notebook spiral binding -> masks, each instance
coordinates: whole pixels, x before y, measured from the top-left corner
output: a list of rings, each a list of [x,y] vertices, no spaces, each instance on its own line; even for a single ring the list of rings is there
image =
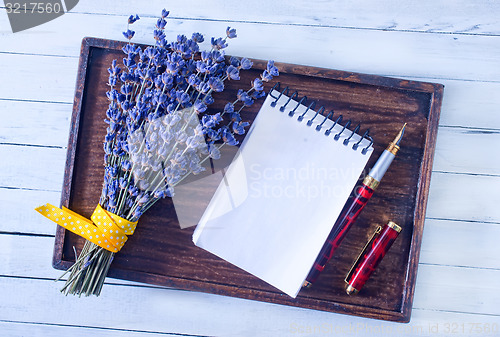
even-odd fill
[[[316,108],[316,101],[311,101],[304,112],[297,117],[297,121],[302,122],[304,119],[308,111],[311,110],[315,112],[312,118],[307,121],[307,126],[312,126],[314,119],[324,117],[321,122],[316,124],[315,130],[319,132],[328,118],[333,120],[333,125],[324,132],[325,136],[330,136],[334,127],[337,125],[342,126],[342,130],[340,132],[333,134],[333,140],[338,141],[344,132],[352,132],[343,142],[343,145],[348,146],[350,141],[354,134],[360,130],[361,125],[358,123],[354,130],[349,129],[353,121],[349,120],[342,124],[344,116],[340,115],[334,120],[331,118],[334,114],[334,110],[331,110],[325,115],[325,107],[321,106],[317,111],[313,110]],[[295,114],[297,109],[300,105],[306,106],[308,99],[306,95],[299,99],[299,95],[298,91],[295,91],[289,96],[290,88],[287,86],[282,90],[280,82],[277,82],[269,92],[270,96],[275,99],[271,104],[272,107],[276,107],[278,100],[284,95],[288,97],[288,100],[278,109],[282,112],[285,112],[286,107],[293,99],[298,100],[298,102],[295,107],[288,112],[288,116],[292,118]],[[352,145],[352,149],[356,151],[364,138],[370,141],[370,143],[360,151],[363,155],[367,153],[368,150],[373,143],[373,139],[369,134],[369,129],[367,129],[358,141]],[[273,95],[273,89],[281,93],[277,96]],[[322,117],[318,117],[319,114]]]

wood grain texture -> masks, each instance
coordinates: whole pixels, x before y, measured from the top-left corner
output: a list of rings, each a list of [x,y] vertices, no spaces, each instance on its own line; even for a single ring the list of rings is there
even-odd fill
[[[23,188],[55,191],[60,190],[64,167],[64,160],[66,153],[65,148],[41,148],[30,146],[18,146],[9,144],[0,146],[0,157],[4,159],[0,161],[0,169],[2,173],[0,176],[0,186],[5,187]],[[31,162],[33,158],[41,159],[36,163]],[[23,172],[25,176],[20,175],[19,172]],[[41,156],[36,155],[41,153]]]
[[[427,217],[437,219],[462,220],[497,223],[496,224],[500,223],[500,209],[495,203],[490,201],[496,199],[496,194],[500,186],[500,177],[494,176],[468,175],[450,174],[436,172],[432,176],[427,213]]]
[[[422,1],[418,3],[407,3],[403,6],[399,1],[393,0],[376,1],[377,3],[363,2],[363,15],[358,15],[357,11],[360,1],[354,1],[342,0],[333,2],[329,1],[317,1],[312,5],[306,2],[287,2],[285,6],[281,2],[259,0],[254,2],[243,11],[230,0],[219,1],[212,0],[201,3],[194,1],[187,1],[171,3],[168,7],[173,17],[189,18],[211,21],[235,21],[264,22],[272,24],[291,25],[308,25],[324,27],[355,27],[359,29],[374,29],[388,31],[412,31],[432,33],[484,34],[493,35],[500,35],[500,24],[494,17],[493,13],[500,14],[500,7],[497,3],[485,0],[472,2],[463,0],[457,1],[450,0]],[[76,6],[73,12],[82,13],[93,13],[127,15],[138,13],[147,16],[157,12],[166,5],[160,0],[148,1],[147,4],[131,3],[123,0],[115,1],[113,5],[95,0],[88,0]],[[216,4],[221,6],[226,10],[222,11],[216,9]],[[489,8],[490,13],[484,9]]]
[[[433,265],[454,266],[458,267],[463,266],[474,268],[500,269],[500,245],[497,244],[498,237],[500,237],[500,226],[496,224],[487,223],[428,219],[426,220],[421,250],[420,262]],[[474,247],[473,252],[465,247]]]
[[[449,275],[460,278],[461,286],[449,286],[440,282],[433,286],[433,279],[440,274],[450,272],[447,267],[429,268],[422,266],[420,274],[431,283],[424,281],[419,284],[415,299],[419,306],[432,306],[432,310],[415,308],[411,322],[407,325],[390,322],[367,320],[360,317],[350,317],[312,310],[307,310],[255,301],[251,301],[209,294],[148,287],[133,287],[126,285],[104,285],[107,296],[99,298],[83,298],[59,296],[59,283],[48,280],[0,277],[0,296],[5,299],[0,308],[0,314],[3,321],[35,322],[60,326],[70,325],[87,327],[167,333],[209,336],[250,336],[262,331],[274,336],[291,335],[308,335],[297,331],[300,328],[330,326],[344,329],[342,336],[387,336],[387,331],[380,331],[381,327],[391,328],[399,332],[397,336],[433,336],[437,334],[429,330],[430,324],[440,324],[440,330],[444,331],[444,323],[464,323],[469,330],[473,324],[499,323],[498,316],[490,315],[467,314],[472,310],[487,312],[498,312],[498,308],[492,302],[487,300],[489,287],[475,289],[472,282],[479,277],[497,277],[492,286],[498,283],[498,272],[478,272],[464,270],[460,273],[456,272]],[[37,305],[32,307],[30,311],[22,310],[22,304],[33,298],[37,298]],[[119,317],[110,313],[109,307],[121,307]],[[7,295],[20,287],[24,289],[16,298]],[[451,303],[439,294],[445,292],[456,299]],[[480,333],[481,336],[498,336],[498,332]],[[442,300],[438,302],[433,301],[434,296]],[[455,313],[441,310],[451,308]],[[280,313],[263,315],[267,312]]]
[[[71,115],[71,104],[45,103],[7,100],[0,100],[0,118],[2,122],[0,125],[0,143],[7,143],[63,147],[67,146],[67,135],[69,132],[69,119]],[[19,118],[19,112],[22,112],[24,118]]]
[[[440,149],[434,159],[434,170],[459,173],[487,174],[500,176],[500,156],[492,155],[499,152],[500,136],[500,131],[483,129],[467,128],[460,129],[443,127],[439,129],[436,148]]]
[[[500,69],[497,37],[487,34],[498,34],[500,2],[487,0],[382,1],[316,0],[304,2],[294,0],[285,2],[256,0],[249,2],[222,0],[168,2],[153,0],[145,2],[124,0],[108,1],[84,0],[63,17],[26,31],[12,34],[4,8],[0,5],[0,79],[0,143],[51,146],[66,146],[76,73],[81,39],[87,35],[120,40],[127,15],[138,12],[143,19],[134,26],[139,30],[138,41],[149,43],[154,18],[162,7],[170,8],[173,18],[168,25],[170,36],[195,30],[220,35],[228,24],[238,29],[238,43],[230,46],[229,54],[249,56],[258,46],[261,58],[340,69],[443,83],[445,88],[440,124],[450,132],[439,132],[434,170],[439,163],[439,172],[433,172],[424,234],[411,322],[405,325],[265,303],[184,291],[148,291],[113,284],[126,281],[109,278],[105,295],[98,300],[77,299],[66,300],[59,295],[60,283],[36,279],[40,277],[55,277],[61,275],[49,266],[53,239],[36,235],[54,235],[56,225],[38,216],[31,208],[47,201],[57,204],[61,197],[63,157],[58,165],[46,165],[47,154],[42,146],[17,157],[16,146],[8,145],[8,161],[0,171],[0,178],[7,166],[20,168],[13,185],[8,178],[2,179],[0,191],[1,232],[20,232],[29,235],[5,235],[24,239],[20,241],[0,241],[1,274],[13,276],[1,277],[0,331],[2,336],[117,335],[135,335],[129,330],[148,331],[138,335],[283,336],[341,335],[346,336],[499,336],[491,327],[500,324],[500,315],[484,314],[499,300],[489,296],[489,283],[474,285],[476,272],[486,277],[497,277],[481,273],[481,269],[498,269],[498,227],[500,216],[495,200],[500,181],[491,174],[499,168],[482,166],[480,173],[475,173],[479,163],[460,157],[460,148],[444,145],[448,136],[466,142],[480,143],[489,139],[490,134],[466,133],[464,129],[500,130],[500,85],[497,75],[487,77],[491,70]],[[53,192],[37,190],[31,183],[42,180],[44,175],[50,177]],[[15,163],[28,159],[33,163],[41,163],[43,171]],[[469,266],[454,278],[447,278],[452,267]],[[487,151],[481,147],[474,156],[485,164],[494,162],[480,154]],[[104,308],[113,302],[124,307],[111,313]],[[443,33],[457,39],[454,43],[440,43]],[[46,124],[34,125],[42,119],[31,110],[43,112]],[[440,267],[429,274],[425,264],[434,264]],[[457,159],[452,161],[439,160],[438,156]],[[125,295],[132,299],[125,303],[120,297]],[[451,284],[443,285],[440,278],[446,278]],[[412,49],[401,58],[402,49]],[[64,108],[49,102],[64,102]],[[13,189],[3,187],[12,185],[20,186]],[[277,40],[282,34],[290,38]],[[25,73],[15,69],[29,69]],[[105,317],[105,328],[100,320]]]
[[[0,224],[0,232],[37,234],[48,235],[55,235],[56,226],[47,222],[41,222],[39,215],[32,211],[35,205],[41,205],[48,202],[56,205],[60,203],[60,199],[61,193],[60,189],[53,191],[35,190],[11,188],[0,188],[0,212],[4,215],[3,220]],[[59,186],[63,186],[60,182]]]
[[[495,113],[500,105],[500,83],[490,82],[463,81],[451,80],[440,80],[440,83],[444,84],[446,89],[446,94],[443,98],[442,111],[440,119],[440,125],[446,126],[473,127],[488,129],[500,129],[500,114]]]
[[[430,197],[427,209],[427,215],[428,221],[439,219],[452,222],[463,221],[474,227],[481,223],[487,223],[500,224],[500,213],[495,203],[489,202],[496,197],[496,187],[500,185],[500,181],[497,177],[463,174],[454,174],[438,172],[433,172],[429,191]],[[0,188],[0,210],[4,215],[4,221],[0,223],[0,231],[54,235],[56,227],[53,223],[41,217],[31,210],[34,206],[49,202],[56,205],[60,203],[62,180],[60,169],[56,166],[49,169],[55,173],[45,172],[30,172],[39,176],[55,174],[60,176],[59,180],[54,185],[54,191],[35,190],[19,188]],[[484,227],[477,235],[488,237],[497,237],[493,227]],[[27,182],[33,178],[23,176],[20,185],[28,186]],[[44,157],[41,150],[41,155],[36,155],[35,160],[37,161]],[[483,260],[472,254],[469,259]],[[64,158],[61,158],[60,167],[64,167]],[[492,246],[485,246],[484,249],[492,249]],[[462,265],[458,261],[455,265]],[[449,202],[451,197],[454,202]],[[448,254],[445,249],[443,253]]]
[[[472,229],[469,223],[438,220],[428,220],[425,227],[419,265],[419,276],[416,283],[424,281],[432,284],[435,272],[427,274],[426,270],[435,270],[437,269],[428,269],[435,266],[442,267],[438,273],[446,273],[447,269],[453,270],[464,269],[461,273],[465,275],[479,273],[484,269],[500,271],[500,254],[490,254],[499,252],[500,248],[496,247],[495,250],[488,249],[500,229],[498,225],[475,223],[476,229]],[[30,277],[46,279],[56,279],[61,275],[61,271],[46,267],[47,263],[51,260],[53,248],[53,237],[47,236],[43,237],[9,234],[0,234],[0,244],[5,248],[0,254],[0,275],[12,277]],[[473,257],[464,250],[464,237],[477,246],[477,252]],[[111,284],[119,283],[140,286],[147,286],[141,283],[109,278],[106,283]],[[470,284],[467,293],[473,294],[474,289],[491,289],[489,284]],[[484,295],[480,300],[485,306],[489,306],[488,295]],[[449,282],[451,287],[459,285],[461,280]],[[436,235],[446,236],[437,244]],[[485,232],[492,236],[485,237]],[[432,301],[431,297],[423,300]],[[479,264],[474,260],[480,260]],[[445,248],[440,250],[441,245]]]
[[[62,76],[62,74],[76,74],[78,64],[78,60],[74,58],[44,56],[5,54],[0,54],[0,71],[2,78],[11,79],[20,79],[15,81],[0,81],[0,98],[5,98],[17,100],[30,100],[50,102],[61,102],[72,103],[72,98],[74,94],[74,77]],[[33,77],[36,72],[37,76]]]
[[[337,258],[317,284],[311,290],[303,291],[296,300],[283,296],[265,283],[221,260],[215,259],[208,253],[193,246],[191,242],[192,230],[179,230],[171,200],[162,201],[141,219],[142,228],[115,259],[110,276],[145,282],[324,310],[402,321],[409,321],[426,201],[443,86],[433,84],[293,65],[279,64],[281,86],[290,86],[309,98],[334,109],[337,113],[369,125],[374,135],[377,156],[404,122],[409,122],[405,147],[398,158],[399,163],[391,178],[377,192],[385,198],[373,198],[371,209],[361,216],[359,228],[348,239],[344,250],[340,249]],[[106,70],[112,59],[119,57],[121,43],[103,40],[85,39],[82,44],[82,54],[78,78],[62,200],[62,204],[85,216],[90,214],[98,197],[102,176],[102,168],[99,164],[103,155],[101,145],[105,130],[101,120],[107,104],[102,95]],[[357,248],[365,242],[367,233],[374,222],[386,221],[388,216],[396,217],[409,228],[399,241],[398,253],[386,259],[392,261],[385,273],[395,280],[394,287],[380,295],[380,290],[384,280],[373,281],[363,296],[347,298],[343,289],[343,275],[355,256]],[[71,260],[73,246],[81,247],[83,240],[58,228],[53,266],[60,268],[67,267]],[[222,107],[232,89],[229,83],[224,95],[215,99],[214,112]],[[258,104],[250,108],[244,118],[253,119],[258,109]],[[257,75],[257,69],[243,76],[243,82]],[[256,68],[262,68],[266,63],[255,61]],[[397,186],[406,186],[398,192]],[[369,166],[377,159],[374,155]]]
[[[271,56],[282,62],[389,76],[398,76],[443,79],[458,79],[476,81],[491,81],[498,82],[500,75],[498,55],[500,51],[500,36],[481,36],[442,34],[426,34],[394,31],[390,35],[383,31],[358,29],[352,30],[326,27],[304,26],[295,26],[265,25],[253,22],[230,23],[221,21],[189,20],[169,20],[166,30],[167,38],[171,40],[179,34],[189,35],[196,31],[202,31],[207,37],[224,35],[228,24],[238,29],[238,38],[231,41],[228,53],[259,59],[265,59]],[[27,78],[31,72],[29,67],[44,66],[41,71],[50,71],[52,64],[47,58],[58,57],[63,68],[65,63],[74,62],[73,74],[75,74],[79,52],[79,43],[84,36],[92,36],[122,40],[122,33],[126,28],[126,18],[119,16],[103,16],[104,20],[96,20],[91,26],[87,24],[88,14],[74,14],[70,13],[32,30],[37,34],[29,34],[21,47],[17,41],[16,34],[6,35],[0,50],[8,53],[12,52],[29,54],[19,58],[28,68],[20,73]],[[152,32],[156,19],[150,16],[142,19],[133,25],[137,33],[134,39],[136,43],[153,44]],[[45,85],[52,85],[55,80],[65,80],[60,71],[48,77],[39,77],[51,80]],[[7,61],[19,57],[6,54],[0,56],[0,69]],[[57,35],[58,39],[49,45],[43,42],[38,35],[46,37]],[[19,72],[12,69],[4,69],[14,75],[19,76]],[[4,22],[4,30],[8,30],[8,26]],[[296,45],[297,41],[302,41],[302,45]]]

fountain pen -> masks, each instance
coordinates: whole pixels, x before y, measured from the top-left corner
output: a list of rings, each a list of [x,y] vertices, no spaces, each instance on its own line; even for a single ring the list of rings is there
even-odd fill
[[[356,191],[355,196],[349,199],[343,211],[335,223],[312,268],[303,284],[303,287],[309,287],[315,282],[340,244],[366,204],[373,194],[396,155],[400,148],[399,146],[405,131],[406,122],[395,138],[383,152],[369,173],[364,179],[362,184]]]

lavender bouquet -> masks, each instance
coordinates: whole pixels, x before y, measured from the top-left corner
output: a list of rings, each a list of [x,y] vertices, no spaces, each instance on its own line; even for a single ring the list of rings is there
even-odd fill
[[[221,147],[238,145],[235,135],[243,135],[249,123],[243,122],[239,112],[245,107],[252,105],[256,99],[264,96],[263,83],[271,80],[279,73],[272,60],[259,78],[255,78],[248,90],[238,90],[234,101],[226,103],[223,111],[210,114],[207,109],[214,101],[214,94],[224,91],[226,81],[239,80],[240,71],[250,69],[253,65],[250,60],[231,57],[227,64],[224,51],[230,39],[236,38],[236,30],[228,27],[224,38],[210,38],[211,50],[201,51],[199,46],[205,41],[202,34],[194,33],[191,38],[181,35],[168,43],[164,31],[169,11],[163,10],[154,30],[155,45],[142,48],[131,43],[134,34],[129,25],[124,33],[129,42],[122,48],[125,55],[121,68],[114,59],[109,70],[108,90],[109,107],[106,112],[107,134],[104,141],[104,182],[99,204],[105,211],[133,223],[160,199],[174,196],[175,186],[191,174],[196,175],[204,170],[203,163],[210,159],[219,159]],[[87,240],[75,263],[66,273],[71,273],[62,290],[64,294],[99,295],[109,268],[113,260],[114,252],[108,249],[109,245],[97,244]],[[128,25],[140,19],[137,15],[128,17]]]

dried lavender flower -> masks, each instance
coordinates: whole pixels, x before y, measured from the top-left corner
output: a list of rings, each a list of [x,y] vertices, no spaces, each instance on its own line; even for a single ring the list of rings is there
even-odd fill
[[[127,28],[123,35],[128,41],[122,49],[124,54],[122,68],[115,59],[108,70],[107,95],[109,106],[106,112],[107,133],[103,142],[105,171],[101,196],[99,203],[105,209],[131,221],[137,221],[157,200],[174,195],[174,187],[190,174],[199,174],[205,170],[202,164],[209,159],[219,159],[221,155],[220,148],[225,145],[234,146],[239,143],[234,135],[243,135],[249,123],[242,120],[240,113],[244,107],[252,105],[256,99],[264,95],[264,84],[280,74],[273,61],[269,61],[266,68],[259,78],[253,80],[248,90],[238,90],[235,101],[226,103],[222,112],[213,112],[210,108],[219,93],[225,90],[225,81],[240,80],[240,71],[252,68],[253,64],[249,59],[232,57],[227,65],[224,50],[228,45],[228,41],[237,37],[235,29],[227,27],[224,37],[210,39],[211,50],[200,50],[200,45],[205,39],[201,33],[193,33],[190,38],[182,34],[168,41],[165,32],[169,12],[163,9],[153,31],[154,46],[143,48],[132,43],[135,32],[128,27],[140,19],[138,15],[132,15],[127,18]],[[113,259],[113,254],[102,249],[77,261],[74,270],[77,276],[71,278],[66,287],[69,291],[77,293],[92,287],[98,294],[110,263]],[[89,282],[82,282],[86,272],[80,272],[77,268],[92,269],[99,277]],[[86,243],[83,251],[91,249],[91,243]]]

